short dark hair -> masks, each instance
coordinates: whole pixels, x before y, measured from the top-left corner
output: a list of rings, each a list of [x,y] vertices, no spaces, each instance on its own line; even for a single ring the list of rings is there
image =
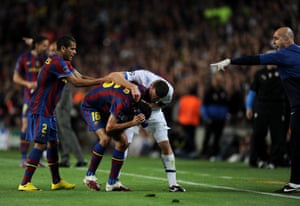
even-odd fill
[[[33,37],[32,48],[33,49],[35,49],[35,44],[38,43],[39,44],[46,40],[47,40],[49,39],[45,36],[41,35],[37,35]]]
[[[146,119],[149,119],[150,115],[151,117],[152,110],[149,104],[148,104],[143,101],[139,101],[137,104],[137,109],[140,111],[136,113],[142,113],[144,114]]]
[[[74,42],[76,43],[76,41],[74,37],[69,35],[65,35],[63,36],[58,39],[56,45],[57,43],[57,49],[61,49],[62,46],[67,47],[69,47],[73,41]]]
[[[161,80],[158,80],[154,82],[153,86],[155,90],[156,94],[159,98],[163,98],[164,97],[168,94],[169,90],[169,86],[168,85],[165,81]]]

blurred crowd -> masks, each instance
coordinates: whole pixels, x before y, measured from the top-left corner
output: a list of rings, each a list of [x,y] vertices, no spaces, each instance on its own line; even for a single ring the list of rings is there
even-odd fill
[[[254,1],[214,0],[207,1],[201,0],[142,0],[138,1],[122,0],[92,0],[88,1],[78,0],[53,1],[41,0],[3,0],[0,9],[0,101],[0,123],[6,127],[20,127],[20,117],[22,102],[23,88],[12,83],[14,67],[18,55],[28,48],[21,38],[25,36],[30,37],[40,33],[48,36],[51,42],[55,41],[57,37],[63,34],[72,34],[77,40],[78,53],[73,62],[76,68],[83,73],[93,76],[101,76],[113,71],[128,70],[135,65],[140,65],[162,76],[171,82],[175,88],[174,104],[165,109],[169,123],[176,121],[173,112],[173,107],[180,97],[188,93],[190,89],[196,86],[198,90],[198,97],[202,98],[211,76],[209,64],[224,58],[265,52],[271,48],[271,37],[274,30],[280,26],[290,26],[295,32],[296,36],[295,41],[299,43],[298,29],[300,25],[298,21],[300,4],[297,0]],[[245,93],[248,89],[254,73],[260,66],[244,66],[238,69],[233,66],[224,75],[224,86],[228,94],[229,102],[229,114],[230,123],[237,124],[244,120],[244,103]],[[74,95],[86,92],[82,90],[74,90]]]

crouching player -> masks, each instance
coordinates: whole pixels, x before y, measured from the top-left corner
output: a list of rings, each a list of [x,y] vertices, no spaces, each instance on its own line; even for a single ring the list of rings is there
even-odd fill
[[[105,83],[92,89],[85,97],[81,106],[81,111],[90,131],[94,131],[99,139],[93,149],[91,158],[88,170],[86,171],[86,175],[83,181],[86,186],[92,190],[100,191],[100,187],[97,182],[96,171],[103,157],[105,150],[109,145],[112,138],[114,141],[114,148],[112,154],[111,168],[105,191],[130,191],[130,189],[123,185],[118,179],[119,173],[124,161],[124,154],[128,146],[128,141],[123,132],[127,128],[141,124],[151,116],[151,109],[149,105],[143,101],[135,102],[131,93],[130,90],[113,82],[109,83]],[[142,100],[146,93],[146,89],[142,86],[138,86],[141,93]]]

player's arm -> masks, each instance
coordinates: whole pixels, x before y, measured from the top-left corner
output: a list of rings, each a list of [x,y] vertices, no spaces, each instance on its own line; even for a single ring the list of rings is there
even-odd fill
[[[37,82],[35,81],[31,82],[24,79],[18,72],[14,72],[13,77],[13,81],[18,84],[26,87],[29,89],[35,89],[37,86]]]
[[[113,72],[107,75],[107,76],[111,78],[114,83],[119,84],[129,89],[130,89],[132,96],[137,103],[140,100],[141,96],[141,94],[139,90],[137,85],[132,83],[129,81],[125,79],[124,72]]]
[[[74,72],[69,76],[65,77],[65,79],[73,85],[77,87],[81,87],[90,86],[96,85],[105,82],[110,81],[112,80],[108,77],[107,76],[98,78],[86,79],[79,75],[75,72]]]
[[[230,65],[230,64],[235,65],[260,65],[261,63],[259,55],[256,55],[252,56],[244,56],[236,58],[230,59],[226,59],[216,63],[210,64],[210,66],[212,70],[223,71],[226,69],[224,68]]]
[[[139,114],[134,116],[132,120],[127,122],[119,123],[118,124],[118,120],[111,114],[108,119],[108,121],[106,127],[106,131],[108,135],[111,135],[117,133],[115,132],[120,132],[130,127],[138,125],[144,122],[145,120],[146,119],[144,114],[142,113]]]
[[[76,77],[84,79],[95,79],[97,78],[93,77],[81,74],[81,73],[76,70],[75,69],[73,73]]]
[[[253,110],[252,110],[254,102],[256,96],[256,92],[254,90],[250,90],[246,98],[246,116],[248,119],[252,119],[253,114]]]

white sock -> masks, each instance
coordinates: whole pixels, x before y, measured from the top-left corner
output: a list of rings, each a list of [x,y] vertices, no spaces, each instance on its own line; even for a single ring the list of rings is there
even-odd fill
[[[163,155],[163,153],[161,156],[162,160],[167,176],[169,184],[169,186],[178,184],[177,183],[176,176],[176,174],[175,159],[174,154],[167,155]]]

